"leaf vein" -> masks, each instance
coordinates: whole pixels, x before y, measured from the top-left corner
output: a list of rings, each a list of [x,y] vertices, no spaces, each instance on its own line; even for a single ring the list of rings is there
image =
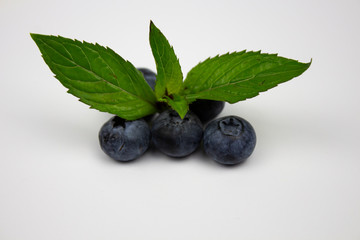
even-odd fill
[[[108,84],[113,86],[121,91],[122,91],[128,94],[140,99],[145,102],[147,102],[154,106],[155,107],[153,103],[146,100],[141,97],[134,94],[130,92],[129,92],[122,88],[112,83],[100,76],[95,72],[85,68],[77,63],[73,60],[71,60],[69,61],[76,65],[93,74],[99,78],[101,79]],[[50,48],[52,49],[62,56],[66,58],[68,58],[65,56],[60,52],[51,46],[41,39],[38,39]]]

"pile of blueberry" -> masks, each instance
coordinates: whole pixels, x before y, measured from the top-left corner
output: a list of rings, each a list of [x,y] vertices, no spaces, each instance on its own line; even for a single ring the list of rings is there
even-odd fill
[[[99,133],[99,139],[101,148],[107,155],[116,160],[124,162],[133,160],[141,156],[149,147],[150,143],[159,150],[168,156],[177,158],[186,157],[195,151],[202,144],[205,153],[218,163],[228,165],[234,165],[244,162],[252,153],[255,147],[256,141],[256,137],[254,129],[246,120],[236,116],[228,116],[212,120],[224,109],[224,102],[208,100],[198,100],[189,105],[190,110],[182,120],[175,110],[168,109],[164,111],[157,116],[150,118],[131,121],[127,121],[117,116],[113,117],[103,125]],[[151,88],[154,89],[156,78],[155,73],[148,69],[143,68],[139,68]]]

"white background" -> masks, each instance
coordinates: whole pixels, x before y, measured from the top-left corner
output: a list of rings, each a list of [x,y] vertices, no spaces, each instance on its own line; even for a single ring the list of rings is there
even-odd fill
[[[94,1],[58,0],[52,1],[30,0],[0,0],[0,127],[1,156],[0,161],[0,240],[88,239],[205,240],[269,239],[284,240],[360,240],[360,166],[359,147],[360,131],[359,90],[360,60],[360,2],[356,0],[321,1],[315,0],[287,1],[191,0],[173,1]],[[65,88],[56,80],[42,59],[38,49],[30,37],[30,32],[65,36],[109,46],[136,66],[156,69],[148,41],[148,30],[150,18],[159,27],[174,47],[185,74],[200,61],[210,56],[243,49],[257,50],[307,62],[313,59],[312,65],[303,75],[249,100],[232,105],[227,105],[221,116],[233,114],[247,119],[255,128],[258,139],[255,151],[245,164],[230,168],[215,164],[200,151],[187,158],[179,160],[169,158],[156,151],[150,151],[136,161],[126,164],[117,163],[108,158],[99,148],[97,135],[100,127],[111,115],[92,110],[67,93]]]

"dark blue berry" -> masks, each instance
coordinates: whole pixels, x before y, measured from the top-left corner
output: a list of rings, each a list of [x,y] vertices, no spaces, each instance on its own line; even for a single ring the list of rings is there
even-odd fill
[[[115,116],[105,123],[100,130],[99,135],[100,146],[105,153],[109,156],[115,160],[120,161],[128,161],[136,159],[140,156],[148,149],[150,141],[150,130],[148,124],[142,119],[137,120],[133,121],[127,121],[119,117]]]
[[[156,80],[156,74],[154,72],[147,68],[137,68],[143,75],[145,79],[148,84],[152,89],[154,92]],[[154,114],[146,116],[144,118],[145,121],[149,122],[154,118]]]
[[[138,69],[143,75],[145,79],[148,84],[152,89],[153,91],[155,88],[156,78],[156,74],[152,71],[150,69],[144,68],[138,68]]]
[[[214,160],[220,164],[231,165],[242,163],[252,154],[256,144],[256,135],[254,130],[248,121],[236,116],[228,116],[214,120],[208,124],[204,131],[203,144],[204,151]]]
[[[154,121],[151,129],[152,137],[152,141],[155,147],[167,155],[173,157],[184,157],[189,155],[196,150],[199,146],[202,138],[203,132],[203,128],[201,122],[195,114],[188,112],[182,120],[176,111],[172,110],[166,110],[159,115]]]
[[[220,114],[224,107],[225,103],[226,102],[221,101],[207,100],[199,99],[194,102],[190,104],[189,109],[198,116],[200,120],[204,123],[205,123],[213,119],[219,114]]]

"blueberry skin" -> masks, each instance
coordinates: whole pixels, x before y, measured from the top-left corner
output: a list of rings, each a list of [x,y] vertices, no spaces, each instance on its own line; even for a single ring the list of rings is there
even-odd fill
[[[208,124],[204,131],[203,144],[204,151],[214,160],[220,164],[229,165],[235,165],[244,162],[252,153],[256,144],[256,135],[254,129],[249,122],[242,118],[235,116],[228,116],[214,120]]]
[[[142,119],[131,121],[127,121],[117,116],[115,116],[106,122],[101,128],[99,134],[99,139],[100,145],[103,151],[109,156],[115,160],[124,162],[133,160],[139,157],[148,149],[150,141],[151,135],[149,127],[147,123]]]
[[[184,157],[189,155],[193,152],[199,147],[203,134],[203,127],[201,122],[195,114],[188,112],[184,118],[185,119],[181,119],[177,112],[173,110],[166,110],[159,115],[153,122],[151,130],[152,137],[152,141],[155,147],[165,154],[171,157]]]
[[[154,72],[147,68],[137,68],[143,75],[145,79],[148,84],[152,89],[154,92],[156,81],[156,74]],[[144,118],[145,121],[149,122],[154,118],[154,114],[146,116]]]
[[[137,68],[143,75],[145,79],[148,84],[152,89],[153,90],[154,90],[156,81],[156,74],[152,71],[150,69],[144,68]]]
[[[200,120],[204,123],[205,123],[213,119],[218,115],[220,114],[224,107],[225,103],[226,102],[221,101],[207,100],[199,99],[194,102],[190,104],[189,109],[198,116]]]

